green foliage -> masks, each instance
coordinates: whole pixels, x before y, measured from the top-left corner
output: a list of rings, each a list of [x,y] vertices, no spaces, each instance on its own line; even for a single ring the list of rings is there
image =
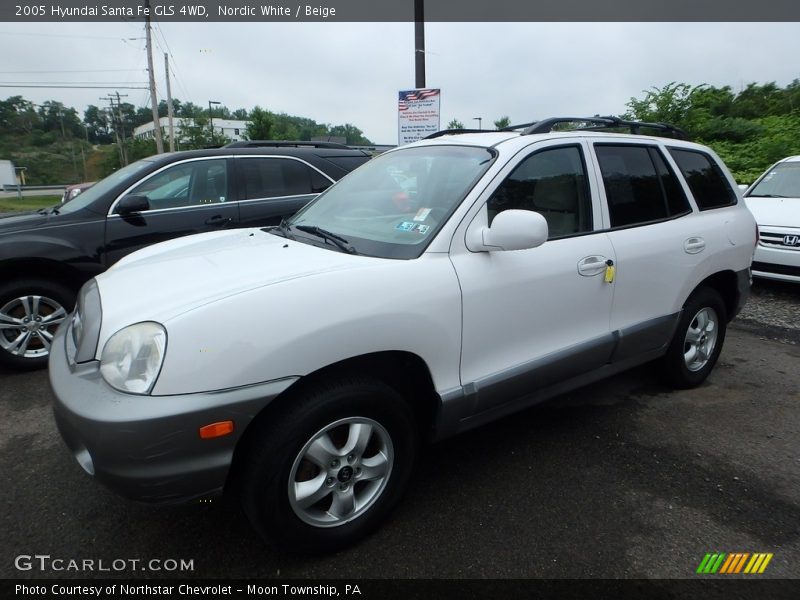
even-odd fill
[[[665,122],[682,128],[695,140],[713,148],[725,162],[739,183],[750,183],[773,163],[786,156],[800,154],[800,80],[796,79],[784,89],[773,83],[761,84],[751,83],[736,95],[729,86],[718,88],[707,85],[691,86],[687,84],[672,82],[659,89],[655,87],[645,91],[642,99],[632,98],[627,105],[629,109],[624,118],[655,122]]]
[[[464,124],[460,121],[458,119],[454,118],[448,124],[446,129],[450,130],[451,129],[464,129]]]
[[[151,107],[137,107],[127,102],[112,106],[88,105],[81,119],[76,110],[51,99],[37,106],[20,96],[13,96],[0,101],[0,159],[7,159],[24,168],[28,185],[68,184],[101,179],[120,167],[122,162],[118,140],[125,138],[124,147],[128,163],[156,153],[154,140],[133,140],[134,127],[153,121]],[[213,118],[253,120],[247,134],[250,139],[309,140],[314,137],[342,137],[350,145],[372,145],[361,130],[351,124],[338,125],[320,124],[313,120],[281,113],[277,114],[256,106],[250,115],[243,107],[232,111],[224,106],[212,105]],[[177,146],[179,150],[220,146],[230,141],[218,132],[211,134],[208,107],[172,99],[175,120],[182,125],[182,139]],[[159,116],[167,116],[167,103],[163,99],[158,106]]]
[[[494,121],[495,129],[499,130],[508,126],[511,125],[510,119],[508,116],[504,116]]]

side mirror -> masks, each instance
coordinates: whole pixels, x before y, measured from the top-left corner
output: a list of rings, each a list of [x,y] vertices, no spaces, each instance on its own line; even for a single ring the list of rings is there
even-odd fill
[[[117,205],[116,212],[121,215],[128,215],[133,213],[137,213],[149,210],[150,208],[149,202],[147,196],[141,195],[129,195],[122,198]]]
[[[510,209],[501,212],[494,217],[491,227],[482,227],[480,231],[482,238],[482,251],[505,251],[529,249],[540,246],[548,239],[548,225],[544,217],[540,213],[524,210]]]
[[[749,186],[746,184],[738,184],[738,189],[743,192],[743,191],[747,190]]]

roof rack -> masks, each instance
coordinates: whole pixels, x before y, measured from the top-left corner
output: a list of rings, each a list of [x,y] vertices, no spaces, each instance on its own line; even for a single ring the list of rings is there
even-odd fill
[[[341,143],[318,141],[284,140],[245,140],[231,142],[222,147],[227,148],[247,148],[270,147],[300,147],[323,148],[346,149],[350,149],[350,147]]]
[[[441,130],[431,134],[421,139],[432,139],[444,136],[445,135],[457,134],[480,133],[484,133],[493,131],[491,130],[485,130],[471,129],[459,128],[457,129],[453,129]]]
[[[677,139],[690,140],[689,136],[684,130],[666,123],[656,122],[644,122],[624,120],[614,116],[604,116],[602,117],[556,117],[533,122],[507,126],[497,130],[459,129],[442,130],[429,135],[423,139],[432,139],[453,134],[505,132],[521,131],[521,135],[527,135],[552,132],[554,127],[563,123],[586,123],[590,125],[563,131],[599,131],[611,129],[628,129],[631,134],[642,134],[641,129],[649,129],[663,132]]]
[[[627,128],[631,134],[641,134],[641,129],[652,129],[667,133],[678,139],[689,140],[689,136],[684,130],[666,123],[656,122],[645,122],[624,120],[614,116],[606,116],[602,117],[561,117],[545,119],[532,124],[523,131],[523,135],[551,132],[556,125],[563,123],[589,123],[588,127],[576,128],[580,131],[595,131],[611,129]]]

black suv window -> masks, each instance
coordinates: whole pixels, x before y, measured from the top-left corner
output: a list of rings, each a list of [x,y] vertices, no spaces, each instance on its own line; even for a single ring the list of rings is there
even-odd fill
[[[518,209],[538,212],[544,216],[548,224],[549,238],[561,237],[592,230],[592,206],[581,149],[577,146],[568,146],[539,151],[523,160],[493,194],[487,204],[489,225],[497,214],[507,209]]]
[[[168,168],[148,179],[130,191],[128,195],[143,195],[147,197],[152,210],[224,202],[227,198],[227,162],[224,158],[211,160],[199,160],[179,164]]]
[[[608,205],[611,227],[621,227],[651,222],[686,214],[691,210],[679,182],[656,147],[631,145],[596,144],[595,149],[603,179]]]
[[[737,196],[716,162],[711,157],[704,153],[687,149],[670,148],[669,150],[686,180],[700,210],[706,210],[736,204]]]
[[[331,182],[316,170],[297,160],[281,158],[243,158],[238,160],[241,166],[244,183],[244,199],[254,199],[320,193],[330,186]]]

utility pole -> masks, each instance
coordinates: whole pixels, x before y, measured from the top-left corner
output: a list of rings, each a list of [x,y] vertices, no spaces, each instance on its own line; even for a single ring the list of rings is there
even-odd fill
[[[154,72],[152,53],[152,46],[150,21],[150,11],[149,0],[145,0],[146,15],[145,18],[146,44],[146,49],[149,77],[149,82],[152,111],[157,154],[160,154],[164,152],[163,142],[161,132],[159,115],[158,114],[158,103],[157,99]]]
[[[104,115],[107,128],[108,124],[108,117],[110,111],[111,122],[114,132],[116,143],[118,148],[120,165],[124,167],[124,157],[118,129],[114,115],[113,108],[113,99],[110,97],[103,97],[99,100],[108,100],[111,104],[111,108],[109,112],[104,110]]]
[[[114,115],[114,96],[103,97],[101,100],[109,100],[111,107],[112,120],[115,124],[114,128],[116,140],[120,151],[120,160],[121,166],[126,166],[128,162],[124,124],[121,108],[120,94],[116,91],[117,109],[117,116],[118,118],[115,122]],[[127,97],[127,95],[122,95],[122,97]]]
[[[168,55],[165,51],[164,56],[165,63],[166,83],[167,96],[168,118],[169,144],[169,151],[174,153],[175,149],[173,116],[173,104],[171,94],[170,75],[169,68]]]
[[[123,115],[121,109],[121,105],[120,96],[119,92],[116,92],[117,104],[117,108],[120,127],[122,143],[123,166],[127,166],[128,162],[127,144],[126,139],[124,125]],[[125,97],[128,95],[124,95]],[[113,101],[112,104],[113,107]]]
[[[415,88],[426,88],[425,59],[424,17],[424,0],[414,0],[415,39]]]

